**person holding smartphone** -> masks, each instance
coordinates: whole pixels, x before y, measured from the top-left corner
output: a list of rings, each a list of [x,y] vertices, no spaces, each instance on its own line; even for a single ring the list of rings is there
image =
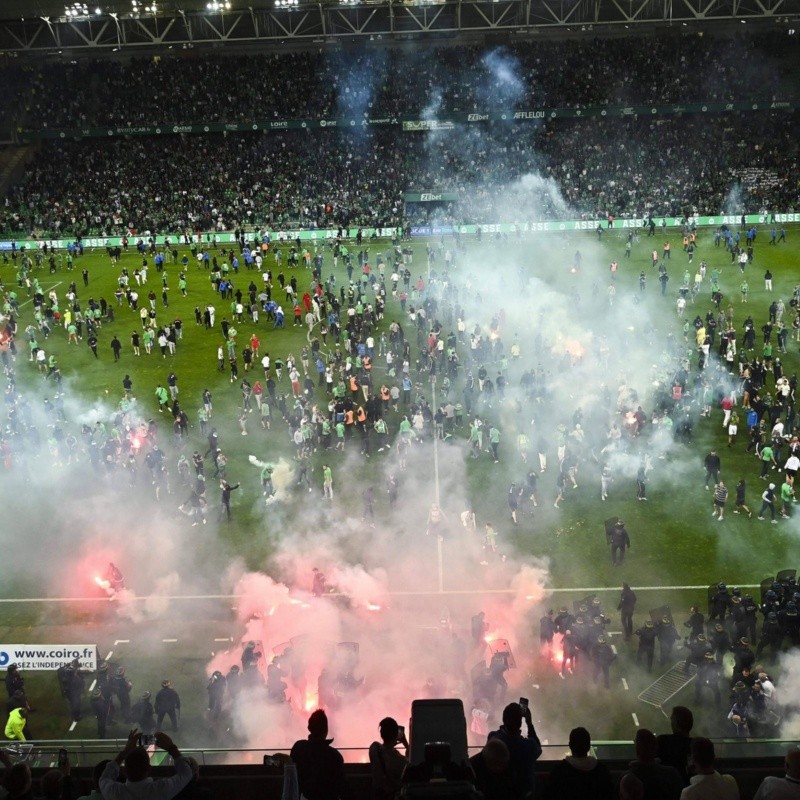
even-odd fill
[[[535,773],[535,764],[542,752],[541,744],[533,724],[530,709],[526,701],[524,708],[522,704],[516,702],[508,704],[504,709],[502,718],[503,724],[499,729],[489,733],[487,741],[496,738],[502,740],[507,746],[510,756],[510,766],[515,784],[521,797],[534,791]],[[526,724],[527,736],[523,736],[521,731],[523,719]]]
[[[170,800],[192,780],[192,768],[168,735],[162,732],[155,733],[154,745],[165,751],[172,757],[176,773],[170,777],[154,779],[149,777],[150,767],[150,757],[142,742],[142,734],[135,729],[130,732],[126,745],[114,760],[108,763],[100,779],[100,788],[104,800],[135,800],[135,798],[147,798],[147,800]],[[120,768],[124,764],[127,780],[123,783],[118,782]]]
[[[406,738],[404,728],[397,723],[392,717],[386,717],[379,724],[381,742],[374,741],[369,748],[369,758],[372,775],[373,797],[377,800],[394,800],[400,790],[402,776],[408,761],[408,742]],[[403,746],[404,753],[400,753],[397,749],[398,744]]]

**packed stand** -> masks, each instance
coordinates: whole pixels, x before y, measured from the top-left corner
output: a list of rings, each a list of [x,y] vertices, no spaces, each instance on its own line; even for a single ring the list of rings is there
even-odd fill
[[[710,214],[794,210],[797,194],[798,143],[793,134],[798,115],[777,111],[766,115],[685,116],[658,119],[615,118],[462,128],[448,132],[404,133],[395,128],[341,132],[328,130],[255,134],[70,141],[44,144],[18,184],[10,190],[0,213],[0,233],[9,237],[49,232],[53,235],[119,235],[125,231],[231,230],[241,225],[279,229],[425,224],[430,221],[467,223],[518,222],[584,217]],[[456,203],[403,205],[403,192],[456,192],[460,197]]]
[[[78,128],[87,126],[237,122],[266,118],[411,115],[429,113],[486,111],[501,108],[566,107],[663,103],[797,100],[797,84],[793,40],[783,31],[769,34],[698,38],[698,34],[533,42],[488,49],[463,45],[414,50],[374,49],[358,52],[282,52],[257,55],[199,55],[108,61],[59,62],[20,68],[14,63],[2,83],[17,88],[16,108],[25,128]]]

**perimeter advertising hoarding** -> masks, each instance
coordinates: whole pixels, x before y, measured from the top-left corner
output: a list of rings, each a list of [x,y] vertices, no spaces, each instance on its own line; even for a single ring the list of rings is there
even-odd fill
[[[11,664],[16,664],[20,670],[37,671],[54,670],[78,658],[81,670],[97,671],[97,645],[91,644],[0,644],[0,670],[5,670]]]

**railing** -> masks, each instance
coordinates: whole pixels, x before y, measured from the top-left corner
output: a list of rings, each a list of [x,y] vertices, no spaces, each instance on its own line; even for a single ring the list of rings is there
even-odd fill
[[[86,740],[41,740],[31,744],[11,745],[6,748],[12,755],[38,766],[55,765],[60,747],[66,748],[70,755],[71,764],[90,768],[103,759],[112,759],[125,747],[126,739]],[[256,748],[224,748],[181,746],[181,752],[196,759],[200,765],[262,765],[264,756],[289,753],[290,745],[283,743],[279,745]],[[777,739],[734,739],[714,739],[717,759],[745,759],[783,757],[789,749],[798,747],[797,740]],[[599,759],[607,761],[627,761],[636,757],[632,741],[593,741],[593,752]],[[541,762],[562,760],[569,752],[567,744],[544,742]],[[368,746],[338,748],[347,763],[358,764],[368,762]],[[153,764],[169,763],[169,756],[154,747]],[[474,745],[469,748],[470,754],[479,752],[482,746]]]

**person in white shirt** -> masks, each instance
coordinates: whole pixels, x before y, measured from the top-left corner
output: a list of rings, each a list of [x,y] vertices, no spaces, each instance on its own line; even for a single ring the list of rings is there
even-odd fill
[[[148,752],[141,744],[141,733],[135,729],[130,732],[126,745],[114,760],[108,763],[99,781],[102,797],[106,800],[134,800],[139,797],[149,800],[170,800],[193,779],[192,768],[168,735],[159,731],[155,736],[155,746],[165,750],[174,760],[175,774],[167,778],[149,778],[150,760]],[[127,779],[124,783],[118,782],[120,768],[124,761]]]
[[[740,796],[738,786],[734,777],[730,775],[722,775],[715,770],[715,751],[713,743],[709,739],[702,737],[692,738],[691,749],[691,760],[697,772],[690,780],[690,786],[684,788],[680,796],[680,800],[739,800]]]
[[[800,749],[794,748],[788,751],[785,760],[785,776],[781,778],[771,776],[764,778],[752,800],[798,800],[800,796]]]

